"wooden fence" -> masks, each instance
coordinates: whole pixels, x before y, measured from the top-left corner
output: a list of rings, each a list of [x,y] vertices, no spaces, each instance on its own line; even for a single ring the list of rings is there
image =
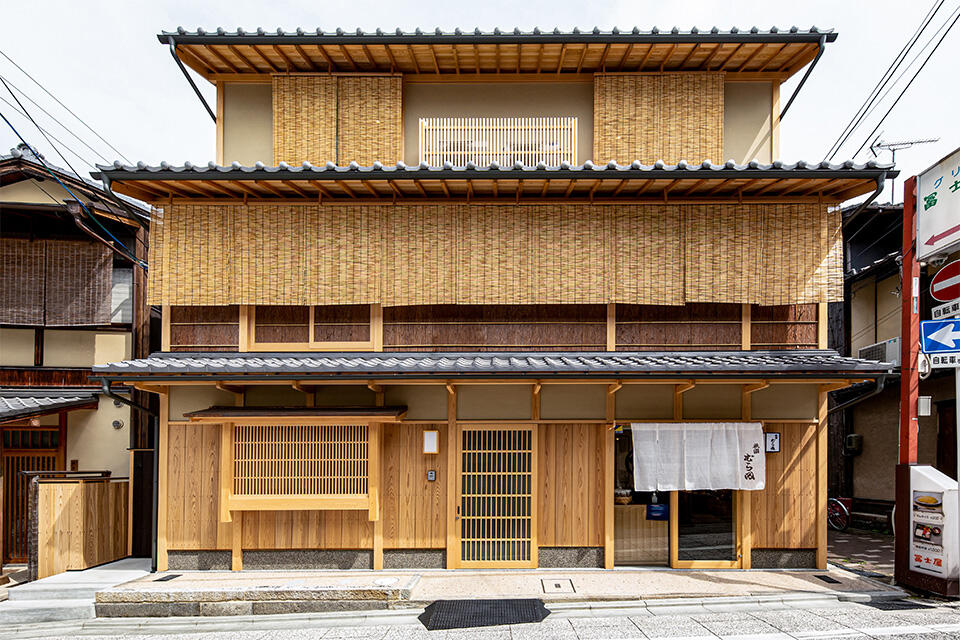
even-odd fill
[[[30,573],[33,580],[71,570],[84,569],[116,560],[128,556],[128,502],[129,480],[125,478],[95,477],[38,477],[31,482],[36,486],[31,488],[36,498],[31,505],[33,512],[31,520],[35,523],[35,553],[30,554]]]

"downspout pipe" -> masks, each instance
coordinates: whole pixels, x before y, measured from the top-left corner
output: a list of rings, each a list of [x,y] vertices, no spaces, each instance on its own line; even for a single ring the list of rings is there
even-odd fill
[[[215,124],[217,121],[217,117],[203,96],[182,62],[176,52],[176,45],[173,36],[168,36],[167,40],[170,52],[183,74],[210,116]],[[822,49],[822,40],[821,47]]]
[[[889,171],[884,171],[881,175],[877,177],[877,186],[875,190],[847,219],[842,222],[842,226],[845,228],[849,226],[883,191],[886,179]],[[845,239],[845,242],[849,242],[852,238],[856,236],[858,232],[854,232],[853,234]]]
[[[882,374],[877,379],[875,388],[868,393],[857,397],[840,404],[828,410],[828,415],[836,413],[876,396],[884,391],[886,379],[889,374]]]
[[[129,406],[150,416],[155,418],[159,417],[158,413],[148,408],[134,402],[118,394],[112,390],[110,381],[106,379],[101,379],[101,393],[105,396]]]
[[[805,72],[798,85],[780,114],[779,118],[781,121],[794,101],[823,54],[827,40],[826,35],[822,35],[818,43],[819,49],[814,59]]]

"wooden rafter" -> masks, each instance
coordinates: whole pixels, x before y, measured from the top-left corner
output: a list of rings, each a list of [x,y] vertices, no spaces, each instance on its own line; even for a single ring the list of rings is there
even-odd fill
[[[389,60],[391,65],[391,72],[398,72],[401,70],[399,64],[394,55],[392,49],[390,45],[383,45],[384,52]]]
[[[700,47],[700,43],[695,43],[691,50],[684,58],[680,64],[680,68],[684,68],[689,60],[693,57]]]
[[[672,56],[678,47],[678,43],[673,43],[669,51],[663,58],[660,64],[659,68],[662,73],[666,66]]]
[[[716,56],[722,49],[724,43],[717,43],[711,52],[700,66],[699,69],[704,70],[709,70],[711,62],[713,61]]]
[[[313,197],[301,188],[296,185],[293,181],[285,180],[280,181],[287,187],[302,197],[307,198],[311,198]]]
[[[249,59],[240,52],[236,46],[231,44],[227,46],[228,50],[236,56],[246,67],[255,72],[260,72],[260,69],[255,66]]]
[[[807,46],[802,46],[798,52],[792,56],[783,64],[777,68],[777,72],[784,72],[790,69],[798,61],[809,55],[808,48]]]
[[[265,64],[270,71],[277,72],[282,70],[275,66],[269,59],[260,49],[258,45],[253,45],[249,47]]]
[[[779,56],[779,54],[789,45],[786,43],[784,43],[774,51],[772,55],[759,67],[758,71],[762,72],[766,71],[771,62]]]
[[[587,52],[589,48],[589,44],[584,44],[584,46],[580,56],[576,70],[577,74],[581,72]]]
[[[354,72],[359,70],[358,66],[353,58],[349,54],[343,44],[339,44],[338,48],[341,54],[345,59],[350,67]]]
[[[219,72],[215,65],[210,63],[210,59],[204,54],[211,53],[215,59],[226,66],[230,71],[235,72],[239,71],[234,65],[208,47],[186,48],[178,48],[178,55],[182,56],[185,52],[192,57],[213,73]]]
[[[717,68],[722,70],[726,65],[740,50],[744,45],[744,43],[739,43],[734,49],[722,62]]]
[[[765,44],[760,44],[744,61],[735,71],[740,72],[744,71],[747,67],[761,51],[765,49]]]
[[[314,46],[320,54],[328,65],[328,71],[334,71],[337,66],[331,56],[327,52],[323,46],[318,44]]]
[[[308,55],[301,45],[295,43],[293,46],[298,55],[308,66],[308,70],[313,71],[319,69],[315,63],[312,58]]]
[[[421,70],[416,58],[416,55],[411,45],[407,44],[406,47],[407,52],[411,60],[415,73],[420,74]]]
[[[636,43],[630,43],[621,58],[617,67],[617,71],[622,71],[626,62],[629,58],[632,53]]]
[[[301,69],[294,63],[292,59],[283,52],[278,45],[274,44],[272,46],[273,51],[283,60],[286,65],[286,71],[300,71]]]
[[[357,197],[356,193],[349,188],[344,181],[340,180],[335,180],[335,184],[336,184],[351,198],[356,199]]]
[[[649,44],[646,52],[638,65],[635,70],[638,71],[642,71],[645,67],[648,60],[651,56],[654,49],[654,44]]]

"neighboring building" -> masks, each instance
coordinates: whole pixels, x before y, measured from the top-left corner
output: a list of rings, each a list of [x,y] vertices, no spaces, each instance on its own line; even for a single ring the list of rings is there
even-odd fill
[[[845,305],[842,324],[836,328],[841,353],[854,357],[887,359],[899,365],[901,321],[901,258],[903,238],[903,205],[872,203],[863,208],[853,205],[844,209],[844,255]],[[840,410],[830,448],[831,467],[837,472],[830,487],[832,495],[853,498],[854,515],[858,518],[888,526],[895,499],[895,471],[898,459],[900,384],[898,365],[895,375],[885,379],[879,392],[876,385],[862,385],[837,393],[837,400],[847,408]],[[918,462],[934,466],[951,477],[956,477],[955,406],[953,372],[948,369],[935,369],[927,379],[920,381],[918,394],[932,398],[931,415],[919,417]],[[925,263],[921,268],[920,318],[929,319],[931,307],[941,304],[930,297],[928,283],[939,267]],[[852,433],[856,439],[847,441],[852,447],[843,444]]]
[[[99,382],[90,379],[90,366],[149,353],[149,310],[144,304],[144,272],[134,264],[134,257],[146,258],[148,208],[127,198],[120,207],[99,184],[51,166],[52,173],[83,203],[82,207],[29,149],[23,146],[0,158],[0,455],[3,469],[2,564],[25,562],[28,503],[24,470],[105,470],[120,478],[136,472],[132,450],[151,448],[143,418],[124,404],[99,394]],[[139,527],[147,536],[137,538],[138,547],[149,553],[149,528]],[[109,233],[137,256],[121,255]],[[149,523],[150,511],[143,505],[141,522]]]
[[[836,34],[814,30],[698,32],[313,33],[172,32],[159,36],[186,64],[217,87],[217,162],[207,166],[107,166],[98,173],[112,190],[153,204],[149,302],[163,307],[162,352],[94,368],[105,381],[134,385],[159,397],[157,568],[272,567],[545,567],[645,565],[684,567],[826,566],[827,394],[892,372],[889,364],[843,357],[827,349],[827,304],[843,299],[840,202],[874,190],[890,165],[782,164],[778,147],[781,84],[811,61]]]

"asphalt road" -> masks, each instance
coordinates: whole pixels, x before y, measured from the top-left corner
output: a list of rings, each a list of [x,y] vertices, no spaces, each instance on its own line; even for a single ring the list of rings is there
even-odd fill
[[[629,638],[643,639],[722,638],[726,640],[868,638],[925,640],[960,638],[960,603],[902,602],[871,605],[843,603],[833,607],[813,609],[757,609],[750,611],[685,615],[644,615],[555,619],[551,617],[543,623],[427,632],[419,623],[387,626],[349,626],[316,628],[253,629],[250,622],[238,622],[233,629],[225,622],[218,623],[216,629],[201,633],[169,633],[173,630],[135,628],[121,635],[96,635],[96,628],[85,627],[67,635],[46,636],[75,640],[79,638],[124,638],[134,640],[306,640],[349,638],[363,640],[404,640],[462,638],[466,640],[599,640]],[[258,627],[271,624],[265,615],[264,621],[255,623]]]

